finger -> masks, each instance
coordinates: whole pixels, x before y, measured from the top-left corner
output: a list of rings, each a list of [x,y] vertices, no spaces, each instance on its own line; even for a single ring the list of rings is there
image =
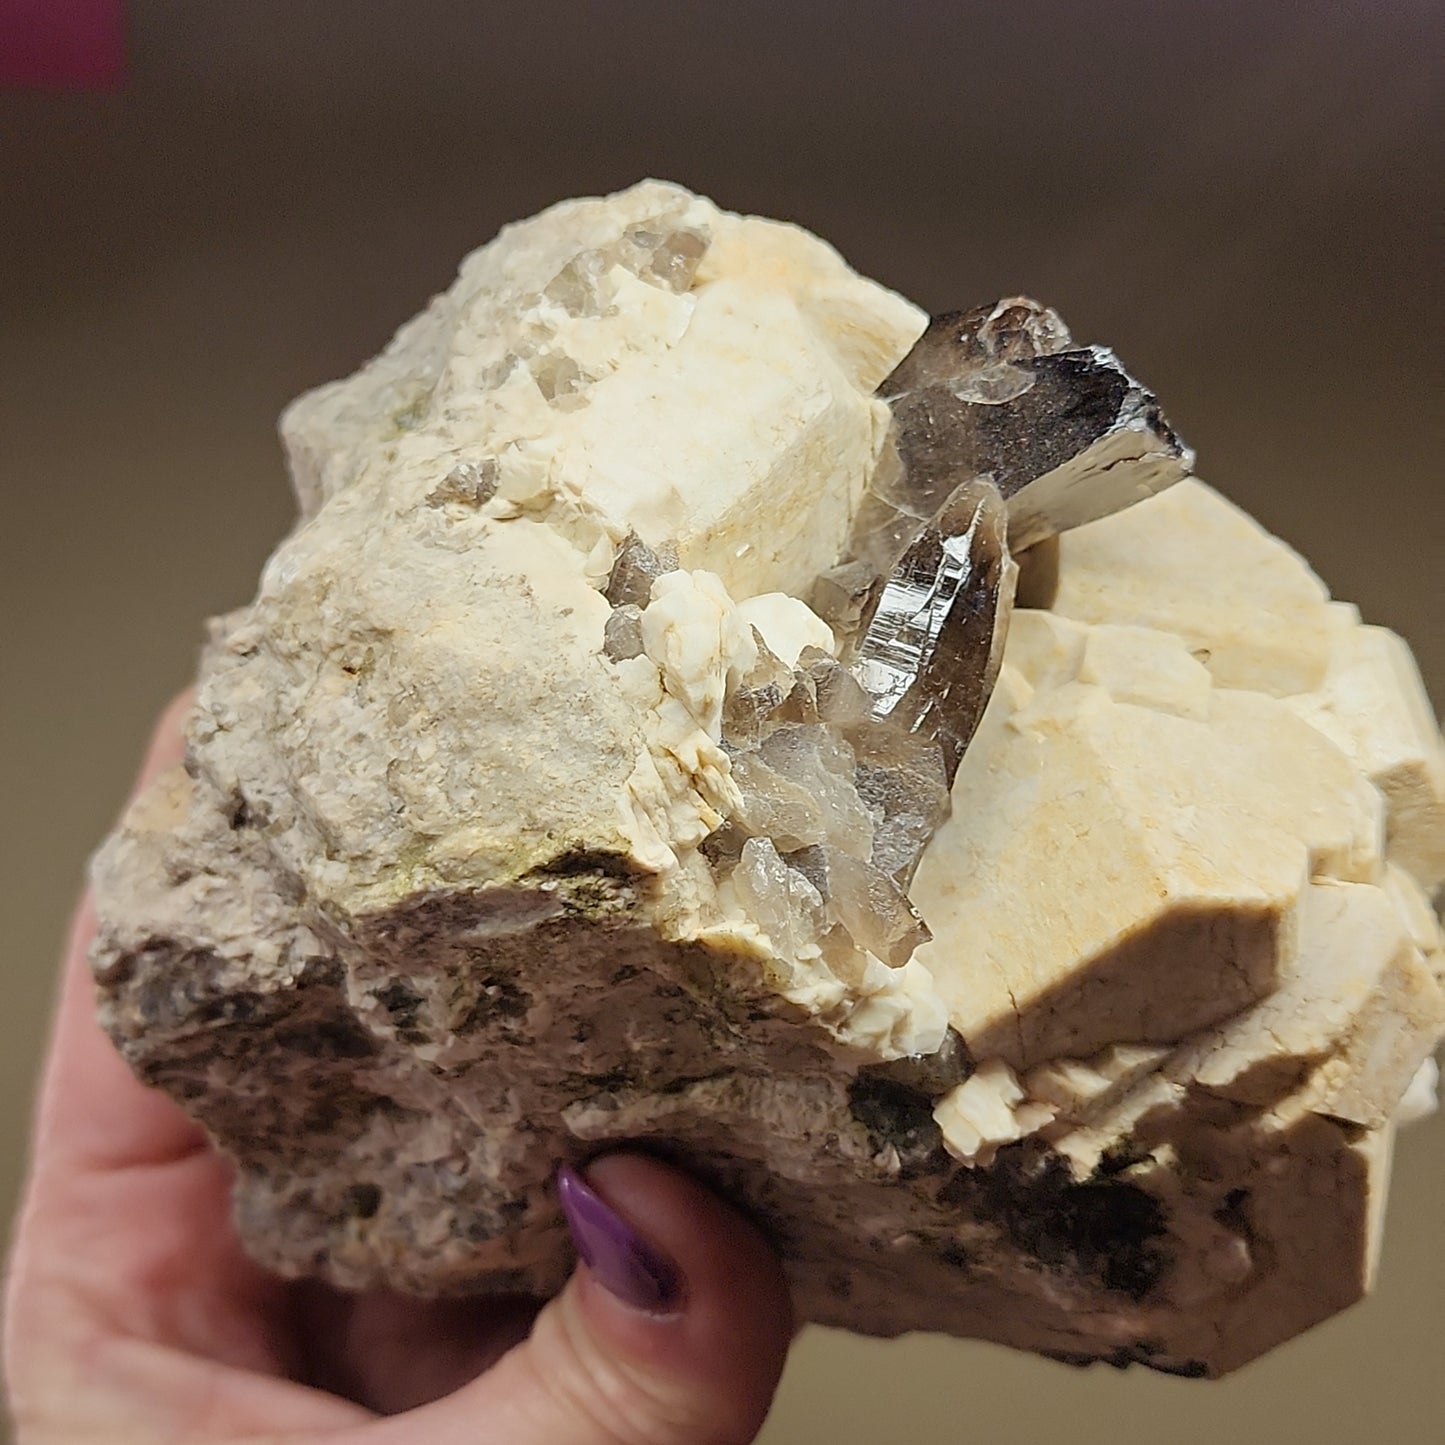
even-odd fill
[[[86,1313],[142,1338],[202,1348],[193,1337],[212,1335],[214,1311],[197,1307],[195,1300],[217,1277],[226,1279],[225,1297],[234,1314],[260,1287],[240,1288],[247,1275],[225,1220],[230,1180],[222,1161],[205,1150],[202,1133],[171,1100],[139,1083],[97,1023],[95,989],[86,956],[95,928],[89,897],[78,908],[63,964],[59,1001],[38,1101],[32,1167],[17,1227],[9,1295],[10,1308],[30,1321],[75,1317],[78,1300]],[[165,712],[156,729],[132,797],[178,762],[183,750],[181,727],[189,697],[181,697]]]
[[[276,1287],[245,1261],[225,1220],[229,1180],[221,1160],[203,1150],[201,1134],[169,1100],[138,1083],[95,1020],[95,992],[86,956],[95,927],[88,898],[78,910],[64,959],[59,1000],[40,1097],[32,1173],[19,1218],[5,1291],[5,1375],[16,1420],[33,1421],[36,1438],[135,1439],[223,1438],[196,1422],[225,1421],[227,1434],[257,1435],[283,1419],[288,1430],[335,1428],[368,1420],[371,1412],[276,1379],[285,1342],[274,1338],[263,1308]],[[132,800],[183,758],[182,724],[191,699],[183,695],[159,722],[132,794]]]
[[[741,1445],[754,1439],[769,1409],[791,1337],[792,1311],[778,1259],[754,1227],[697,1183],[650,1158],[617,1154],[593,1164],[585,1177],[563,1173],[559,1183],[575,1243],[583,1261],[562,1293],[541,1312],[528,1340],[502,1359],[493,1370],[444,1400],[371,1428],[378,1445],[399,1445],[424,1439],[431,1445],[681,1445]]]
[[[305,1346],[304,1377],[311,1384],[385,1415],[393,1415],[445,1397],[482,1374],[527,1337],[541,1303],[531,1297],[416,1299],[381,1291],[348,1296],[312,1280],[292,1286],[292,1315]]]
[[[35,1137],[37,1187],[42,1189],[53,1170],[73,1172],[179,1159],[202,1144],[201,1132],[168,1098],[140,1084],[96,1023],[96,996],[87,956],[95,931],[94,915],[88,895],[77,911],[66,949],[60,995],[40,1096]],[[157,725],[132,795],[132,800],[184,756],[183,724],[192,700],[187,692],[170,704]]]

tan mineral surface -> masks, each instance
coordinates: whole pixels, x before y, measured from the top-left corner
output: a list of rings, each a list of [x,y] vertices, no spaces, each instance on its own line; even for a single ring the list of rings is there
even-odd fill
[[[804,1317],[872,1333],[943,1329],[1061,1356],[1221,1374],[1359,1298],[1371,1281],[1395,1127],[1433,1106],[1433,1049],[1445,1028],[1445,946],[1433,902],[1445,878],[1445,747],[1406,646],[1330,597],[1300,557],[1187,471],[1187,453],[1106,351],[1073,347],[1054,315],[1013,302],[963,316],[964,383],[898,371],[929,319],[796,227],[728,214],[676,187],[650,182],[604,200],[571,201],[505,231],[368,367],[293,404],[282,427],[303,517],[269,562],[254,604],[215,622],[188,731],[188,761],[139,800],[95,860],[103,1023],[140,1076],[176,1096],[237,1163],[236,1212],[247,1247],[276,1271],[427,1293],[553,1291],[571,1266],[551,1181],[556,1166],[621,1141],[651,1141],[753,1209],[783,1251]],[[1099,431],[1016,479],[977,462],[966,486],[913,507],[927,441],[968,448],[1085,375],[1111,398]],[[1055,584],[1025,577],[1013,611],[1010,548],[1061,530]],[[920,631],[905,604],[951,580],[959,600]]]

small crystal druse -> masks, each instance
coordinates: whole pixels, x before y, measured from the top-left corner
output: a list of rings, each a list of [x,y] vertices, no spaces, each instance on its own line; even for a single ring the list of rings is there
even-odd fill
[[[930,320],[798,228],[727,213],[677,187],[649,182],[607,199],[567,202],[498,236],[371,364],[294,402],[281,429],[303,516],[267,565],[255,601],[211,626],[185,760],[135,803],[95,860],[101,1019],[138,1075],[174,1095],[236,1163],[235,1212],[246,1247],[277,1271],[425,1294],[552,1291],[571,1265],[551,1180],[557,1165],[624,1141],[653,1141],[754,1212],[785,1257],[801,1316],[874,1333],[936,1328],[1048,1353],[1201,1374],[1224,1373],[1359,1297],[1373,1270],[1394,1130],[1433,1101],[1432,1049],[1445,1026],[1445,950],[1431,897],[1445,879],[1445,749],[1405,645],[1329,595],[1296,555],[1190,474],[1193,458],[1110,351],[1074,345],[1057,314],[1022,298]]]

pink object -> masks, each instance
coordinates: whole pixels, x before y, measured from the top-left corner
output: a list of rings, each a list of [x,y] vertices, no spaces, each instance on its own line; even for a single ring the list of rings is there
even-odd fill
[[[557,1173],[557,1189],[560,1205],[579,1257],[605,1289],[630,1307],[648,1313],[663,1314],[675,1311],[682,1297],[682,1284],[672,1264],[664,1258],[598,1194],[578,1171],[565,1165]]]
[[[121,84],[124,70],[124,0],[0,0],[0,87],[27,87],[69,89],[111,89]]]

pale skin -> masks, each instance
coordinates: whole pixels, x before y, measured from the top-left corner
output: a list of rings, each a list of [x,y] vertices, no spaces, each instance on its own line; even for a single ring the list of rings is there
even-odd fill
[[[313,1282],[285,1283],[266,1274],[246,1257],[229,1222],[227,1166],[175,1104],[137,1082],[94,1020],[94,989],[85,958],[94,923],[87,899],[73,925],[36,1118],[32,1159],[5,1288],[5,1371],[18,1445],[494,1445],[741,1445],[756,1438],[776,1387],[794,1325],[787,1290],[777,1259],[754,1227],[691,1179],[641,1155],[611,1155],[588,1169],[590,1185],[683,1277],[682,1301],[664,1313],[642,1311],[617,1298],[582,1264],[562,1293],[540,1309],[531,1301],[424,1302],[383,1295],[345,1296]],[[137,787],[180,759],[183,699],[162,718]]]

